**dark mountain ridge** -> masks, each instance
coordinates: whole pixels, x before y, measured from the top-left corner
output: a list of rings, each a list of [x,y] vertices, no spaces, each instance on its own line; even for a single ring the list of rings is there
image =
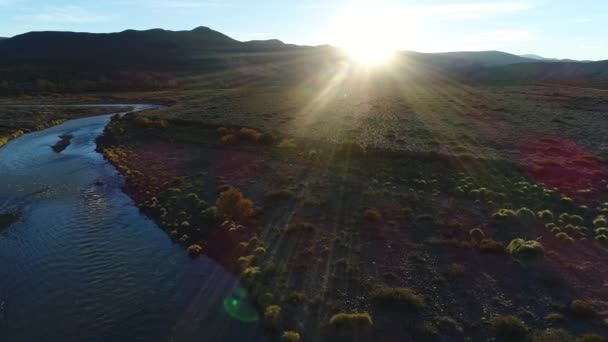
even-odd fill
[[[289,46],[279,41],[263,41],[241,42],[206,27],[199,27],[190,31],[171,31],[160,29],[153,29],[144,31],[128,30],[116,33],[55,32],[49,31],[27,33],[5,40],[0,48],[0,64],[73,65],[73,64],[116,65],[179,63],[205,56],[229,52],[248,52],[278,50],[294,46]]]
[[[209,79],[208,75],[233,75],[229,82],[226,76],[214,76],[222,86],[255,79],[280,79],[284,81],[295,82],[325,69],[333,63],[350,58],[340,49],[329,45],[315,46],[302,46],[287,44],[275,39],[242,42],[206,27],[200,27],[189,31],[174,31],[155,29],[142,31],[130,30],[113,33],[54,32],[32,32],[0,40],[0,91],[12,93],[30,93],[44,89],[58,92],[126,89],[133,90],[162,89],[204,78]],[[468,51],[433,53],[402,51],[397,54],[391,72],[410,77],[446,76],[457,80],[480,81],[590,80],[608,80],[608,61],[586,63],[538,60],[499,51]]]

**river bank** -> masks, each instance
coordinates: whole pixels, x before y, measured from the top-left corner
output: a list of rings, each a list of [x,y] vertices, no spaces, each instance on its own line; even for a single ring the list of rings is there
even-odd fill
[[[57,105],[58,106],[35,105],[4,105],[0,104],[0,149],[10,141],[30,132],[40,131],[51,127],[59,125],[71,119],[101,115],[108,113],[108,108],[104,107]],[[120,107],[113,106],[113,111],[124,112],[131,110],[133,106],[124,105]]]

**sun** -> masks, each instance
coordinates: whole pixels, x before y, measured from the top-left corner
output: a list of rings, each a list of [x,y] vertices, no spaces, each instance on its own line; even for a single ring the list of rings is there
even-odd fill
[[[370,66],[388,63],[403,44],[408,34],[408,19],[403,17],[403,12],[392,7],[369,4],[365,6],[353,7],[340,14],[335,20],[330,32],[332,43],[345,50],[351,58],[358,63]]]
[[[351,58],[359,63],[369,66],[379,65],[390,61],[396,51],[388,48],[373,48],[368,46],[366,47],[359,47],[345,48],[345,50]]]

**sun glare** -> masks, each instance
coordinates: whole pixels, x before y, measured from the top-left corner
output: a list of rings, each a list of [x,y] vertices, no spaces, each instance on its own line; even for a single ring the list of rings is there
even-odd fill
[[[394,54],[403,44],[407,34],[409,21],[403,17],[403,13],[388,6],[369,5],[353,8],[344,12],[335,21],[334,26],[331,30],[332,40],[334,44],[342,48],[357,62],[368,66],[381,64],[389,62]]]
[[[360,63],[371,66],[381,64],[389,61],[394,54],[394,50],[380,48],[378,49],[367,47],[361,46],[363,47],[344,48],[350,57]]]

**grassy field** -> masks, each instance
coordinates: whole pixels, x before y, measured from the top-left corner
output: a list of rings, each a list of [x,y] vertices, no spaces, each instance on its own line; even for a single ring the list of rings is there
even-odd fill
[[[336,341],[471,340],[600,341],[608,332],[605,322],[608,303],[604,282],[608,273],[608,190],[608,153],[603,125],[608,102],[607,91],[548,84],[520,85],[480,85],[392,82],[388,79],[348,79],[338,82],[332,77],[314,83],[278,88],[263,86],[194,89],[163,95],[178,100],[175,106],[138,116],[115,117],[98,143],[100,150],[127,178],[126,190],[145,212],[192,255],[207,254],[241,277],[244,291],[233,294],[231,312],[238,312],[241,301],[253,302],[269,333],[286,341]]]

